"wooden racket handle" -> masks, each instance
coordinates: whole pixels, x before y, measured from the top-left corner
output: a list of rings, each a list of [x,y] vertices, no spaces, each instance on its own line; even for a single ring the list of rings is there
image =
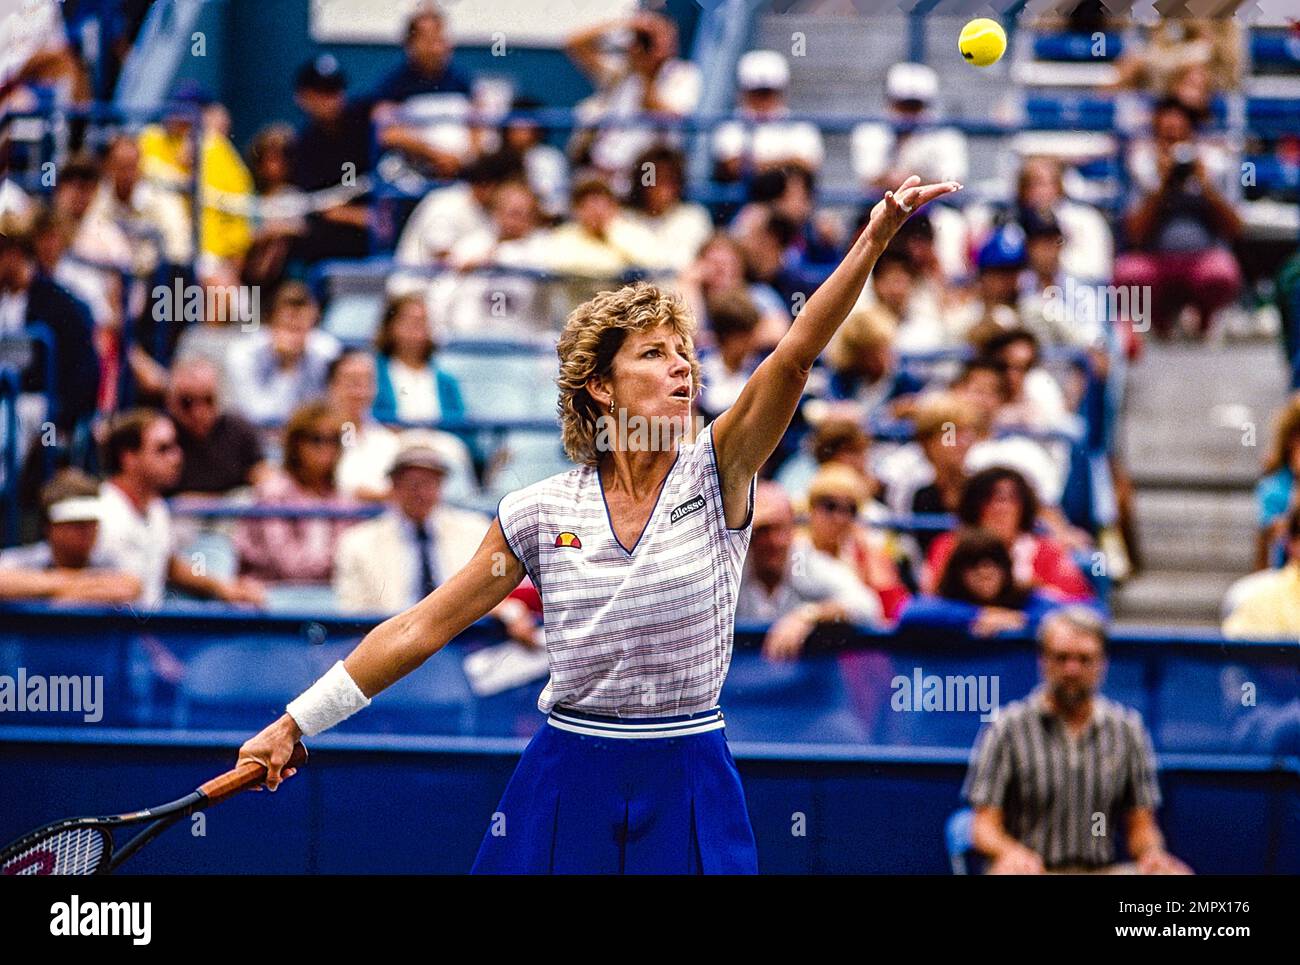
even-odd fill
[[[198,790],[208,799],[209,803],[213,803],[262,783],[266,775],[266,766],[254,761],[248,761],[203,784]],[[300,742],[296,742],[289,760],[285,765],[285,769],[299,767],[306,759],[308,755],[305,746]]]

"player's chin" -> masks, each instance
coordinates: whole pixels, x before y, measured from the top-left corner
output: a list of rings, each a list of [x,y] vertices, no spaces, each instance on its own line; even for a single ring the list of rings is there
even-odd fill
[[[658,413],[653,421],[660,434],[670,440],[678,440],[689,437],[693,415],[693,407],[689,399],[678,399],[674,398]]]

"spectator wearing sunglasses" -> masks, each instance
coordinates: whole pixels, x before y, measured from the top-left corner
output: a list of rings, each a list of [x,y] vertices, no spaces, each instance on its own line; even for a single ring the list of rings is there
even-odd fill
[[[1043,367],[1039,339],[1031,332],[1021,326],[992,333],[987,339],[977,343],[976,347],[982,354],[995,361],[1005,376],[1006,400],[995,416],[995,424],[1040,430],[1068,429],[1075,423],[1075,417],[1068,411],[1064,394],[1054,377]]]
[[[881,606],[878,596],[862,585],[848,566],[813,547],[806,535],[798,533],[791,501],[779,484],[768,481],[758,483],[755,500],[752,537],[737,599],[736,624],[755,623],[770,624],[763,646],[763,654],[772,660],[790,660],[799,657],[809,636],[821,624],[839,623],[870,624],[881,618]]]
[[[355,502],[343,496],[335,480],[344,445],[343,421],[329,402],[311,402],[295,411],[285,426],[283,468],[274,471],[255,489],[258,505],[303,509],[356,506]],[[242,520],[233,538],[240,558],[240,572],[268,581],[319,584],[330,582],[338,539],[353,522],[349,520],[315,518],[262,518]]]
[[[203,358],[193,357],[178,362],[173,369],[166,398],[167,411],[174,424],[183,459],[180,477],[171,493],[210,495],[223,495],[241,487],[254,486],[265,479],[271,470],[255,428],[243,418],[224,410],[219,394],[219,372],[213,363]]]
[[[822,467],[810,483],[808,495],[809,519],[806,532],[813,548],[835,558],[850,568],[862,584],[879,596],[884,617],[890,621],[895,620],[910,595],[900,577],[898,569],[890,553],[888,538],[883,530],[872,530],[861,524],[860,515],[870,500],[870,485],[864,475],[844,465],[832,463]]]
[[[136,576],[143,588],[134,605],[153,610],[164,605],[167,583],[192,595],[231,602],[261,604],[265,598],[261,584],[248,578],[229,581],[213,578],[174,552],[172,516],[161,494],[175,487],[182,468],[183,457],[171,419],[155,410],[137,409],[121,414],[110,422],[103,445],[102,462],[109,476],[100,488],[99,531],[94,554],[99,565]]]

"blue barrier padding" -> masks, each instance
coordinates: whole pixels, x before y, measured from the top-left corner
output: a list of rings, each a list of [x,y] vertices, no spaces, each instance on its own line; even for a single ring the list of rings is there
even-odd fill
[[[763,871],[783,873],[947,873],[944,822],[959,805],[967,754],[981,724],[979,710],[917,711],[895,702],[899,679],[977,677],[999,704],[1027,693],[1038,677],[1032,642],[1022,637],[897,641],[877,630],[814,636],[808,656],[795,663],[771,664],[756,650],[764,628],[742,625],[723,697],[729,740],[742,772]],[[0,717],[0,835],[5,841],[45,821],[81,813],[109,813],[168,800],[230,766],[238,745],[281,713],[285,703],[349,650],[377,619],[177,612],[146,614],[91,608],[62,612],[32,606],[6,608],[0,621],[0,674],[95,675],[103,681],[98,722],[76,712],[4,712]],[[486,698],[473,697],[460,660],[494,634],[485,620],[341,726],[311,741],[311,764],[275,795],[246,795],[212,812],[202,830],[182,825],[143,851],[126,870],[130,873],[312,873],[465,872],[524,743],[544,723],[535,706],[541,680]],[[1127,631],[1114,635],[1105,693],[1142,712],[1157,748],[1165,803],[1159,816],[1172,850],[1205,873],[1300,873],[1300,705],[1295,642],[1230,641],[1188,631]],[[805,815],[808,835],[791,835],[794,813]]]
[[[1300,36],[1284,33],[1277,34],[1256,32],[1251,35],[1250,42],[1251,57],[1257,66],[1293,66],[1300,67]]]
[[[1114,33],[1105,33],[1095,40],[1093,34],[1083,33],[1053,33],[1035,36],[1033,43],[1033,54],[1038,60],[1077,62],[1109,62],[1118,58],[1124,49],[1121,35]]]

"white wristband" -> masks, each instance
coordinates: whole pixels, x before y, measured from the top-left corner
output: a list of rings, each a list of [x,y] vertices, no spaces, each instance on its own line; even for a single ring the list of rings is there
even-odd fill
[[[340,660],[309,689],[289,703],[286,709],[305,736],[313,736],[336,725],[371,703],[353,680]]]

